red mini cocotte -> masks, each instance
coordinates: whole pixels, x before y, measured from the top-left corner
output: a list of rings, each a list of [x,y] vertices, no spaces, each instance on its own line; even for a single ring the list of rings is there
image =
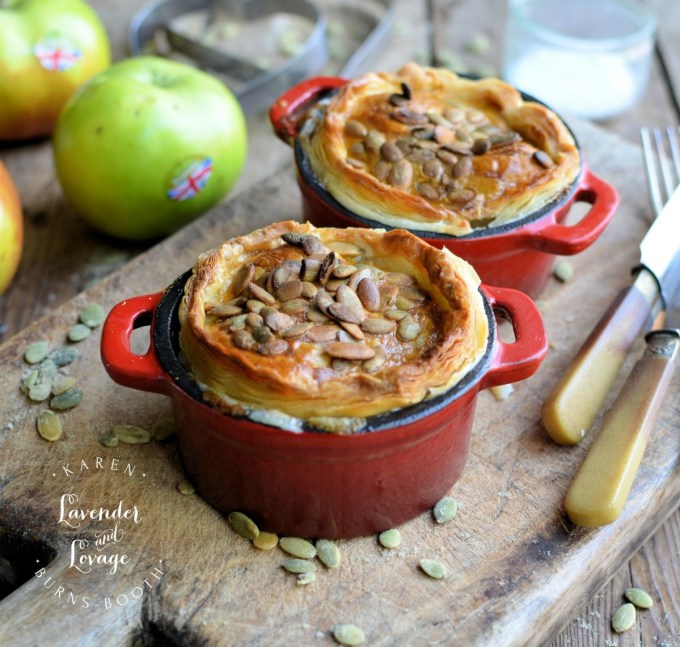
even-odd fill
[[[534,297],[538,296],[548,282],[556,255],[574,255],[589,247],[602,233],[617,209],[619,198],[614,188],[591,172],[581,155],[581,169],[568,191],[561,193],[541,208],[507,224],[477,229],[468,234],[457,236],[414,228],[408,230],[437,247],[444,247],[471,263],[485,284],[519,289]],[[285,92],[270,108],[270,119],[277,137],[293,147],[304,217],[317,226],[354,226],[390,228],[379,222],[358,214],[339,203],[315,176],[306,153],[298,138],[311,108],[319,101],[346,84],[348,80],[332,77],[318,77],[304,81]],[[591,204],[590,209],[577,223],[570,225],[564,223],[574,204],[580,202]],[[537,101],[528,95],[521,93],[527,101]]]

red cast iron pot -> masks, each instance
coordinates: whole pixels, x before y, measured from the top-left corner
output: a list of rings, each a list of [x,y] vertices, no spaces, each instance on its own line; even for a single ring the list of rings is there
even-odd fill
[[[352,435],[338,435],[309,430],[297,433],[221,413],[202,402],[200,391],[178,359],[178,308],[188,273],[178,279],[166,292],[131,298],[116,305],[109,314],[102,331],[101,352],[105,368],[114,381],[132,388],[164,394],[171,397],[185,471],[202,497],[221,512],[244,511],[268,531],[303,537],[349,537],[375,533],[395,526],[428,510],[448,491],[461,473],[466,461],[477,393],[482,389],[527,378],[537,370],[548,348],[541,316],[530,298],[516,290],[482,287],[491,332],[483,360],[447,393],[410,407],[369,418],[366,430]],[[150,346],[145,355],[136,355],[130,349],[132,330],[150,324]],[[498,339],[494,309],[511,320],[516,340],[509,344]]]
[[[555,255],[573,255],[582,251],[596,240],[612,218],[618,206],[619,198],[615,189],[592,173],[582,160],[580,173],[568,191],[558,196],[542,208],[514,222],[494,228],[479,229],[467,235],[457,236],[411,229],[412,233],[437,247],[444,247],[471,263],[485,284],[519,289],[534,297],[540,294],[550,277]],[[315,103],[348,81],[333,77],[317,77],[298,84],[279,97],[270,110],[270,119],[277,137],[294,147],[298,183],[302,194],[304,218],[317,226],[347,227],[352,226],[391,228],[379,222],[356,214],[339,203],[315,177],[298,137],[309,110]],[[592,205],[587,213],[576,224],[568,225],[564,222],[576,201]],[[522,93],[524,100],[538,101],[529,95]]]

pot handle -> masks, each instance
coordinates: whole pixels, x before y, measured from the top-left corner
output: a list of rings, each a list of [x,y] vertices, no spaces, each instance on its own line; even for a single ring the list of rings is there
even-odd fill
[[[276,100],[270,109],[269,118],[276,134],[281,140],[290,145],[297,136],[306,115],[306,108],[317,101],[329,92],[347,83],[345,79],[334,77],[315,77],[304,81],[287,90]]]
[[[508,317],[513,329],[515,340],[509,343],[502,341],[497,337],[495,341],[496,349],[491,365],[481,382],[481,389],[520,381],[529,377],[537,371],[548,350],[548,342],[541,314],[532,299],[521,291],[509,288],[500,288],[483,285],[482,289],[493,309]]]
[[[143,356],[131,352],[130,340],[133,330],[151,324],[152,317],[164,292],[152,294],[134,297],[121,302],[114,306],[109,313],[102,329],[101,342],[101,356],[105,369],[114,381],[124,386],[150,392],[168,394],[168,385],[164,371],[157,359],[153,344],[152,326],[150,330],[150,348]]]
[[[542,229],[531,233],[527,238],[530,244],[540,251],[561,255],[572,255],[580,252],[589,246],[600,236],[618,208],[619,202],[619,195],[613,186],[593,174],[588,167],[584,165],[575,193],[567,203],[553,215],[553,224]],[[575,202],[583,202],[590,203],[591,207],[587,214],[577,223],[571,226],[557,223],[557,217],[572,207]]]

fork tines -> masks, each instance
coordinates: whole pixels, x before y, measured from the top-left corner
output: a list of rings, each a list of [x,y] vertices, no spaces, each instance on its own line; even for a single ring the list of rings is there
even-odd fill
[[[651,202],[657,216],[660,212],[663,206],[668,200],[676,187],[680,184],[680,127],[668,127],[666,128],[640,129],[644,160]]]

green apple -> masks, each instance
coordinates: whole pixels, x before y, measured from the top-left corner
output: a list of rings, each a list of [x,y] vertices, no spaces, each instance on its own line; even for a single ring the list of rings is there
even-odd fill
[[[78,90],[67,104],[59,118],[53,137],[53,150],[57,174],[66,198],[79,215],[97,229],[115,237],[131,240],[143,240],[167,235],[208,210],[226,195],[240,175],[247,152],[247,129],[242,109],[233,94],[217,78],[188,65],[153,56],[141,56],[120,61],[96,76]]]
[[[68,99],[81,84],[110,65],[110,51],[108,37],[97,15],[84,0],[0,0],[0,140],[18,140],[51,134],[61,109]]]
[[[15,186],[12,179],[5,166],[0,161],[0,294],[6,290],[14,276],[20,260],[23,247],[23,220],[20,200]]]

